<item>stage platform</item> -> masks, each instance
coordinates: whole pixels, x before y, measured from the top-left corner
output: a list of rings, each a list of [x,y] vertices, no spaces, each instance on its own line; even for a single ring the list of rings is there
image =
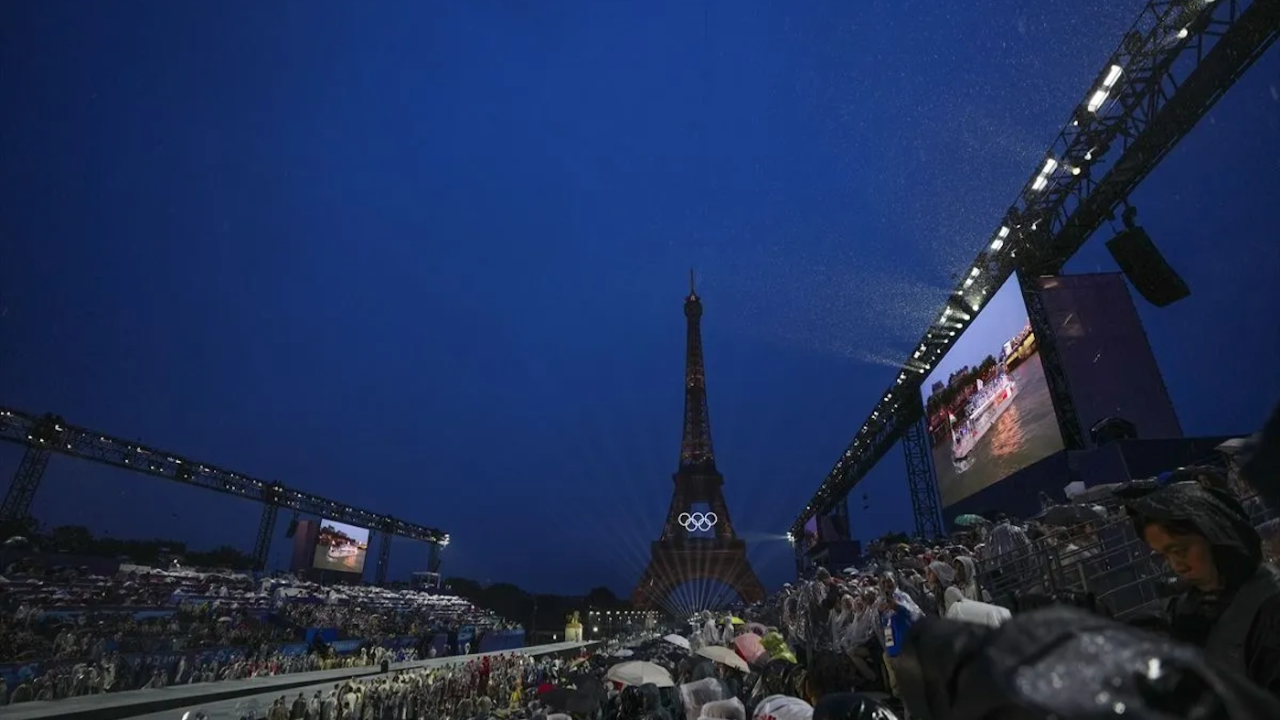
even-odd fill
[[[335,684],[351,678],[379,675],[378,667],[360,667],[189,685],[81,697],[49,702],[31,702],[0,707],[0,720],[42,720],[56,718],[71,720],[121,720],[125,718],[140,718],[144,720],[180,720],[187,711],[203,711],[210,720],[238,720],[251,710],[265,711],[272,701],[286,693],[291,699],[301,692],[309,696],[318,690],[329,690]],[[392,664],[391,672],[443,666],[470,661],[484,656],[517,653],[536,655],[557,654],[586,648],[596,643],[572,643],[564,642],[488,653],[445,657]]]

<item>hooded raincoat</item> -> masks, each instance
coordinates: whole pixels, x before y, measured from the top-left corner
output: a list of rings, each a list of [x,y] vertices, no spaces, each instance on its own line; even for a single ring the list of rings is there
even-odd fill
[[[1280,572],[1262,560],[1261,539],[1238,501],[1230,495],[1192,482],[1179,482],[1160,489],[1130,503],[1129,508],[1140,536],[1146,525],[1160,523],[1192,528],[1211,545],[1213,561],[1224,583],[1221,590],[1209,593],[1192,588],[1173,598],[1167,608],[1169,626],[1175,639],[1201,647],[1210,658],[1248,677],[1253,682],[1280,697]]]

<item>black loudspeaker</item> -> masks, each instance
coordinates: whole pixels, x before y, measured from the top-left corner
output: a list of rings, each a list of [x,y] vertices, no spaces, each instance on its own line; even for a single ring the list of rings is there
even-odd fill
[[[1095,424],[1090,431],[1090,436],[1095,446],[1102,446],[1122,440],[1138,438],[1137,428],[1133,422],[1117,417],[1108,417]]]
[[[1142,297],[1156,307],[1165,307],[1189,296],[1190,290],[1187,284],[1167,262],[1145,231],[1140,227],[1132,227],[1121,232],[1106,243],[1107,248],[1124,274]]]
[[[298,527],[298,520],[295,518],[291,519],[287,527],[284,538],[288,539],[292,539],[295,535]]]

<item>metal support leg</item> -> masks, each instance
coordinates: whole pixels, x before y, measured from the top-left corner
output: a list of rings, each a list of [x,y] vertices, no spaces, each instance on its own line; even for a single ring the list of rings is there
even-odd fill
[[[1069,382],[1059,355],[1053,321],[1044,305],[1038,284],[1040,279],[1019,271],[1017,276],[1040,357],[1045,379],[1051,396],[1060,433],[1067,450],[1081,450],[1087,447],[1086,439],[1080,425]]]
[[[379,586],[385,586],[393,535],[388,532],[383,531],[379,533],[378,543],[378,553],[375,572],[375,583]]]
[[[30,509],[46,468],[53,452],[42,443],[27,446],[10,486],[0,507],[0,525],[18,524],[30,515]]]
[[[925,424],[925,418],[921,417],[906,427],[901,440],[905,457],[908,486],[912,504],[917,535],[926,538],[936,538],[943,534],[937,494],[937,484],[934,475],[928,434]]]
[[[276,523],[279,507],[273,503],[264,503],[252,557],[254,570],[261,571],[266,568],[270,547]]]
[[[428,559],[428,571],[434,573],[439,573],[442,560],[442,547],[439,543],[431,542],[428,545],[429,554]]]
[[[837,503],[834,512],[836,520],[837,526],[836,530],[839,535],[839,540],[851,540],[853,536],[849,511],[849,496],[847,493],[844,498]]]

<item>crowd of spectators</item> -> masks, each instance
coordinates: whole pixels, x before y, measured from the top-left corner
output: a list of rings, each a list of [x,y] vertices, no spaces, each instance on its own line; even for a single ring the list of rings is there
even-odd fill
[[[95,575],[87,569],[48,565],[28,558],[10,564],[0,578],[0,668],[0,705],[16,702],[334,668],[379,662],[383,659],[411,660],[433,635],[456,633],[463,625],[473,626],[477,634],[516,626],[454,595],[358,586],[324,587],[288,576],[259,579],[231,572],[203,572],[174,566],[166,569],[124,564],[114,576]],[[351,653],[338,654],[328,642],[353,640]],[[328,629],[326,641],[316,642],[307,630]]]
[[[1027,519],[968,517],[957,533],[929,541],[870,543],[863,563],[845,569],[821,569],[756,605],[738,609],[742,617],[782,629],[808,673],[832,679],[831,685],[883,692],[900,699],[899,658],[913,626],[931,617],[958,620],[995,628],[1017,616],[1052,605],[1066,605],[1087,611],[1091,617],[1113,618],[1189,641],[1178,628],[1181,603],[1188,588],[1178,562],[1154,552],[1142,529],[1171,511],[1194,517],[1203,525],[1208,507],[1236,520],[1231,528],[1206,531],[1216,538],[1240,538],[1233,543],[1245,548],[1261,537],[1260,553],[1247,564],[1251,569],[1275,560],[1269,532],[1277,522],[1252,492],[1221,468],[1195,467],[1172,472],[1157,478],[1074,493],[1064,503],[1042,497],[1043,513]],[[1242,674],[1262,688],[1280,693],[1280,671],[1257,650]],[[719,636],[719,627],[705,627],[702,636]],[[1165,509],[1171,496],[1181,498],[1173,511]],[[1268,633],[1265,622],[1253,631]]]
[[[338,628],[348,637],[372,640],[393,637],[415,636],[469,625],[480,631],[515,629],[519,626],[454,595],[411,590],[395,590],[371,586],[323,586],[313,583],[291,581],[286,584],[272,582],[276,596],[287,601],[281,603],[283,616],[301,626]]]

